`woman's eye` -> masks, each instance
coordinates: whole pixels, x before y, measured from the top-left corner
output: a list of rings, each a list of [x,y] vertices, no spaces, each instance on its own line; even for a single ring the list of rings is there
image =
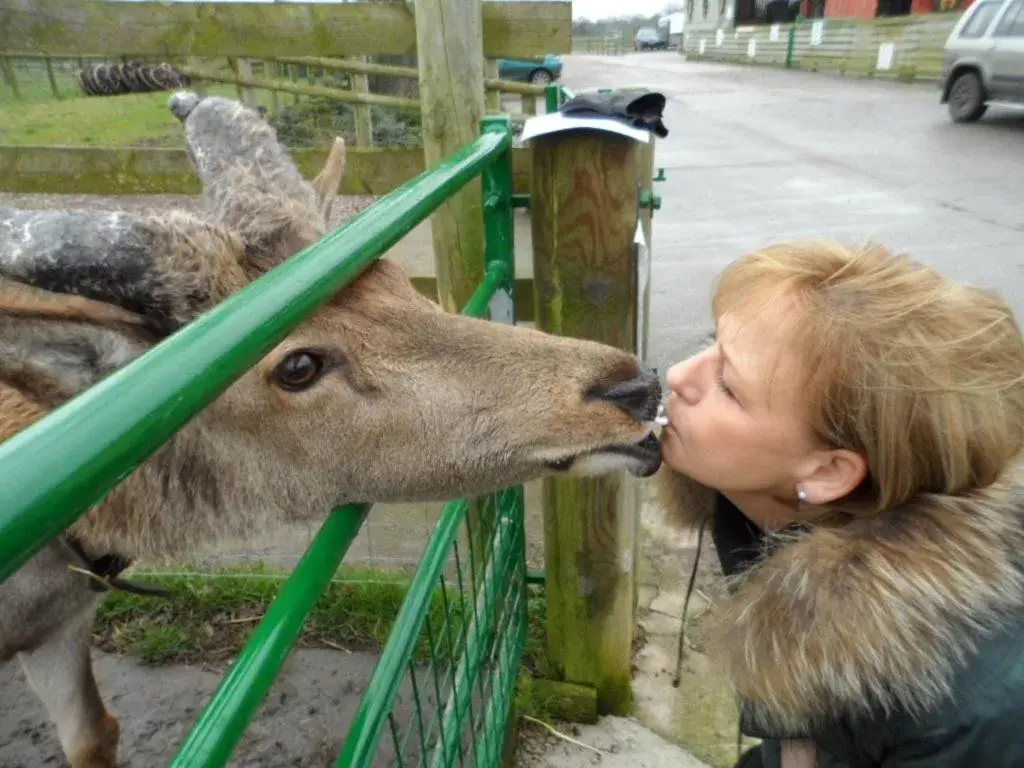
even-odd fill
[[[299,391],[309,388],[321,377],[325,367],[323,359],[319,354],[306,350],[294,352],[285,357],[275,368],[273,374],[273,379],[285,389],[291,391]]]
[[[733,394],[726,384],[721,376],[716,376],[717,385],[721,391],[729,397],[732,398]]]

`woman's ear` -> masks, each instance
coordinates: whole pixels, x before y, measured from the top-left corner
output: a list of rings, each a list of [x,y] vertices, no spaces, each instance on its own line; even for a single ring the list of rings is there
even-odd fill
[[[859,487],[868,474],[867,460],[860,454],[846,449],[832,449],[815,455],[814,463],[808,474],[799,480],[800,499],[810,504],[820,505],[832,503],[847,496]]]

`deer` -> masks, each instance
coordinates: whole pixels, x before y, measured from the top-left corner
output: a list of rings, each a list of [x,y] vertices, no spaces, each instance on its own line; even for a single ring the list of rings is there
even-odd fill
[[[93,675],[90,653],[91,626],[98,601],[135,562],[185,557],[295,521],[316,521],[344,503],[436,501],[484,494],[546,476],[624,472],[647,478],[661,466],[653,422],[661,396],[660,379],[629,352],[604,344],[449,313],[416,290],[403,268],[383,257],[340,291],[201,411],[65,531],[47,543],[0,585],[0,663],[18,657],[29,685],[45,706],[71,768],[113,768],[117,764],[119,721],[106,707]],[[0,206],[0,443],[7,440],[135,359],[206,311],[326,235],[330,207],[346,169],[345,143],[337,137],[319,174],[307,181],[260,112],[231,99],[182,91],[170,96],[167,106],[183,127],[187,152],[203,188],[200,212],[31,210]]]

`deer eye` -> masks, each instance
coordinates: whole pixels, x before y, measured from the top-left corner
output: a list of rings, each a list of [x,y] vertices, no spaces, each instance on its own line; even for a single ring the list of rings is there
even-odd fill
[[[289,354],[276,366],[271,377],[283,388],[289,391],[300,391],[308,388],[318,381],[325,369],[323,357],[317,353],[309,350],[299,350]]]

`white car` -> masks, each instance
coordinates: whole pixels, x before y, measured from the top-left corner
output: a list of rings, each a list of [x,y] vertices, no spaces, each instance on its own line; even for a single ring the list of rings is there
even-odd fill
[[[964,14],[953,29],[945,45],[943,67],[940,79],[941,103],[947,104],[951,119],[958,123],[978,121],[992,104],[1024,109],[1024,0],[978,0]]]

